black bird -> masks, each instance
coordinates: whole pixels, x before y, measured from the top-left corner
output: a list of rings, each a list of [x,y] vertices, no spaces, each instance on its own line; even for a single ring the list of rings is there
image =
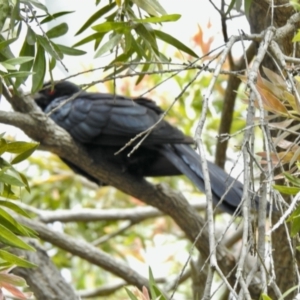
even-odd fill
[[[125,170],[135,175],[147,177],[160,176],[169,176],[185,174],[201,191],[205,191],[204,181],[199,156],[190,145],[194,143],[193,139],[185,135],[179,130],[163,120],[155,127],[137,150],[128,158],[128,154],[132,149],[132,145],[115,156],[115,153],[138,134],[146,130],[157,122],[163,112],[153,101],[145,98],[132,99],[122,96],[103,93],[90,93],[82,90],[72,82],[64,81],[54,85],[53,90],[48,83],[35,97],[35,101],[46,114],[53,110],[50,116],[56,123],[70,133],[74,140],[84,146],[92,159],[96,161],[103,158],[108,160],[119,168],[121,172]],[[242,199],[243,185],[230,176],[215,164],[208,162],[213,199],[215,205],[222,199],[219,204],[220,208],[231,214],[235,212]],[[98,180],[68,161],[64,160],[74,171],[99,184]],[[75,98],[55,110],[60,103],[80,92]],[[101,149],[101,157],[99,157],[99,149]]]

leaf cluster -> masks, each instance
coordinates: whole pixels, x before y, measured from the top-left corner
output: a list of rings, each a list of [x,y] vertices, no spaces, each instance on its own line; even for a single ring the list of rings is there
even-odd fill
[[[118,1],[111,1],[105,6],[103,6],[92,15],[83,25],[75,35],[79,35],[91,27],[96,32],[82,39],[73,46],[75,47],[92,42],[94,42],[95,58],[99,57],[109,52],[115,52],[115,57],[108,65],[106,70],[114,68],[113,73],[117,74],[129,68],[132,70],[136,66],[126,64],[129,60],[131,63],[146,62],[150,62],[143,64],[142,71],[143,72],[162,67],[160,63],[169,61],[163,53],[159,50],[158,39],[196,58],[197,54],[178,40],[170,35],[160,30],[152,28],[153,25],[176,21],[180,18],[180,14],[167,14],[164,9],[157,0],[153,1],[148,0],[144,1],[136,0],[126,0],[121,3]],[[96,21],[104,17],[106,21],[93,25]],[[141,75],[137,81],[138,84],[145,75]],[[108,37],[106,43],[104,37]]]
[[[38,1],[34,0],[17,0],[13,2],[7,0],[2,2],[3,10],[0,16],[0,29],[2,29],[2,34],[0,34],[0,78],[8,85],[12,85],[17,93],[17,88],[31,75],[32,77],[32,92],[35,92],[41,88],[45,77],[47,63],[50,73],[58,61],[62,62],[64,55],[81,55],[85,53],[84,51],[58,44],[52,41],[52,39],[66,34],[68,30],[68,25],[64,22],[54,27],[45,33],[41,25],[67,14],[72,13],[72,11],[59,12],[51,15],[45,6]],[[15,57],[9,47],[16,41],[21,38],[20,33],[26,29],[26,36],[23,42],[19,55]],[[39,15],[40,10],[44,13]],[[36,28],[41,29],[38,33]]]
[[[28,227],[17,222],[8,211],[10,210],[25,217],[28,217],[27,213],[16,204],[13,202],[19,198],[15,191],[16,187],[18,191],[22,186],[28,191],[30,191],[28,182],[25,176],[20,172],[15,169],[14,165],[23,161],[31,155],[38,146],[38,143],[16,142],[10,142],[4,139],[2,134],[0,137],[0,242],[2,246],[0,250],[0,285],[5,288],[15,295],[24,299],[25,296],[14,286],[27,286],[24,280],[14,275],[7,273],[10,268],[17,266],[30,268],[35,266],[35,265],[9,252],[10,247],[34,251],[34,248],[22,240],[19,236],[28,237],[35,237],[36,235],[34,231]],[[16,155],[10,162],[4,159],[5,154],[12,154]]]

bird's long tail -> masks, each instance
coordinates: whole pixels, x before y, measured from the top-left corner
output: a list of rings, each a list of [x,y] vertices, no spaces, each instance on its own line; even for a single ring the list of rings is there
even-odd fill
[[[208,168],[209,170],[211,187],[214,204],[218,204],[221,209],[231,214],[233,214],[240,206],[242,200],[243,190],[243,184],[229,175],[216,165],[208,161]],[[205,192],[205,187],[203,174],[199,156],[189,145],[179,144],[165,145],[161,150],[164,156],[184,174],[203,192]],[[253,196],[256,203],[254,206],[257,206],[258,198]]]

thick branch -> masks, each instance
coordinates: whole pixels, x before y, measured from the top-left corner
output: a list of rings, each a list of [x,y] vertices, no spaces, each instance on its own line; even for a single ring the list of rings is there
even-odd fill
[[[19,216],[15,216],[15,219],[19,222],[28,226],[36,231],[41,239],[45,240],[58,247],[65,250],[74,255],[76,255],[110,272],[123,279],[127,282],[131,284],[140,288],[143,286],[148,286],[148,280],[120,261],[115,260],[110,256],[104,252],[88,243],[82,240],[79,240],[53,230],[49,228],[45,225],[36,221],[23,218]]]
[[[36,252],[34,252],[17,249],[16,248],[11,250],[15,255],[21,256],[33,263],[39,267],[33,268],[17,268],[13,269],[13,273],[23,277],[26,281],[29,286],[31,291],[34,292],[36,299],[51,300],[63,299],[66,300],[79,300],[80,298],[75,292],[70,285],[66,282],[45,251],[39,246],[35,243],[31,242],[30,243],[35,249],[36,247]]]

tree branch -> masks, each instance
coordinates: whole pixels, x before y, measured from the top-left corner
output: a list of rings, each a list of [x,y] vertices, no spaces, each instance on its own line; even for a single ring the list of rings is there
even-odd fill
[[[76,239],[62,233],[53,230],[49,228],[45,225],[39,222],[22,217],[14,214],[14,218],[19,222],[35,230],[38,234],[40,238],[51,243],[52,244],[74,255],[76,255],[87,261],[104,269],[123,279],[130,284],[134,285],[141,289],[144,286],[148,287],[148,280],[126,265],[122,262],[114,259],[106,253],[86,242],[85,241]]]
[[[29,242],[36,250],[36,252],[27,251],[14,248],[12,247],[10,251],[19,256],[26,257],[24,258],[38,266],[35,268],[17,268],[13,269],[13,273],[20,276],[24,278],[37,299],[50,300],[62,299],[67,300],[79,300],[80,298],[75,292],[72,288],[70,284],[67,283],[53,263],[47,254],[36,242],[31,241]]]

